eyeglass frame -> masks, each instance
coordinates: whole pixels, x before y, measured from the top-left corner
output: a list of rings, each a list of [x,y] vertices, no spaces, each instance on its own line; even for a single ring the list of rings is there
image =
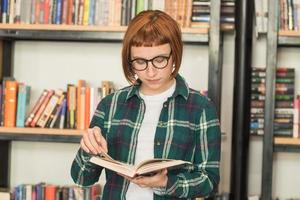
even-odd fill
[[[157,69],[162,69],[166,68],[169,63],[170,57],[171,59],[172,52],[172,50],[169,54],[169,56],[163,56],[161,55],[154,57],[151,59],[138,58],[131,60],[128,61],[130,65],[134,70],[139,71],[145,71],[148,67],[149,66],[148,63],[151,62],[152,66]],[[162,57],[167,59],[167,62],[165,66],[161,68],[160,68],[156,66],[154,66],[156,65],[152,62],[157,58],[159,57]],[[134,68],[132,64],[132,63],[137,60],[141,60],[145,61],[146,65],[147,66],[143,69],[142,70]]]

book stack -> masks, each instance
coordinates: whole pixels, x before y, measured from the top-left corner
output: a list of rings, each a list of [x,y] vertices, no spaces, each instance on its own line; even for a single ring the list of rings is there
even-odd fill
[[[210,16],[210,7],[211,1],[209,0],[193,0],[192,9],[191,23],[191,27],[202,27],[209,26]],[[230,0],[222,0],[221,5],[221,27],[225,29],[234,29],[235,15],[235,5],[234,1]]]
[[[44,183],[40,183],[35,185],[29,184],[23,184],[19,185],[14,188],[12,196],[14,196],[14,200],[22,200],[26,199],[31,200],[43,200],[52,199],[59,200],[72,199],[93,200],[100,199],[101,195],[101,186],[98,184],[89,187],[81,188],[77,187],[79,186],[60,186],[49,184]]]
[[[250,134],[253,135],[263,135],[264,133],[264,113],[265,95],[266,85],[265,87],[266,73],[266,69],[264,68],[252,68],[251,81],[251,100],[250,121]]]
[[[293,129],[294,107],[294,94],[295,88],[294,90],[295,84],[295,69],[293,68],[287,68],[279,67],[276,71],[276,93],[275,105],[274,128],[274,135],[277,136],[281,136],[292,137],[293,135]]]

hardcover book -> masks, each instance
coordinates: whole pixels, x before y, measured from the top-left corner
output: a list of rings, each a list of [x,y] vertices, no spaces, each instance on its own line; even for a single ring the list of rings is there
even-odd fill
[[[116,172],[120,174],[122,174],[132,178],[138,176],[147,176],[151,175],[160,170],[170,168],[175,168],[182,167],[185,165],[189,165],[193,164],[187,161],[180,160],[166,159],[157,158],[145,160],[137,165],[132,165],[115,160],[108,155],[108,154],[103,153],[99,156],[93,156],[90,160],[90,162]]]

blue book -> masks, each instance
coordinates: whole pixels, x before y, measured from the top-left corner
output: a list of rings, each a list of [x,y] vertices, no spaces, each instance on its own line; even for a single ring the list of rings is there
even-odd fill
[[[18,93],[17,108],[16,125],[18,127],[23,127],[25,126],[26,112],[30,99],[30,86],[28,86],[24,84],[20,83],[18,87]]]
[[[7,23],[8,21],[8,0],[2,0],[2,6],[1,4],[2,12],[2,23]]]
[[[57,6],[55,20],[56,18],[55,23],[56,24],[61,24],[62,22],[62,0],[57,0],[56,5]]]
[[[90,0],[89,16],[89,23],[87,24],[91,25],[94,25],[95,13],[95,0]]]
[[[62,109],[60,115],[60,119],[59,128],[62,129],[64,128],[65,120],[66,113],[67,107],[67,103],[66,99],[65,99],[62,104]]]

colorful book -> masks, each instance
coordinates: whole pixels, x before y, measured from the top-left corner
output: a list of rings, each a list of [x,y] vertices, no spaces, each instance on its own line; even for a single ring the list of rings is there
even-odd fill
[[[16,126],[19,127],[23,127],[25,126],[26,114],[27,109],[30,101],[30,93],[31,87],[22,83],[20,83],[18,87],[18,98],[17,109]]]
[[[4,117],[4,126],[7,127],[15,127],[16,125],[16,119],[17,101],[17,93],[18,85],[17,81],[16,81],[9,80],[5,82],[5,90],[4,109],[5,110]]]

